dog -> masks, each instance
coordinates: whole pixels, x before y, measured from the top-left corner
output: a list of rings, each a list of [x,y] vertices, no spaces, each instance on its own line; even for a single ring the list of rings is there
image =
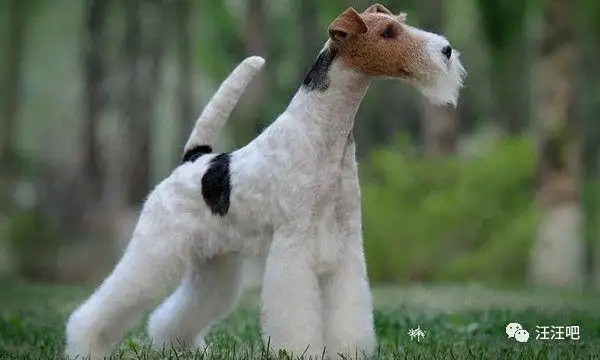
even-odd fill
[[[116,267],[89,299],[72,313],[67,323],[67,356],[90,356],[95,359],[108,356],[128,325],[172,285],[179,283],[179,287],[150,316],[148,330],[154,347],[160,349],[177,344],[195,346],[211,325],[230,312],[239,294],[242,262],[246,256],[266,256],[261,294],[261,327],[263,339],[275,353],[284,350],[295,355],[316,356],[342,354],[348,357],[373,354],[376,344],[372,310],[372,302],[363,249],[358,173],[352,129],[356,112],[373,78],[393,78],[405,81],[417,88],[434,104],[455,104],[466,73],[447,38],[406,25],[406,14],[395,15],[383,6],[375,3],[360,14],[353,8],[348,8],[331,23],[328,30],[329,37],[287,108],[258,136],[245,146],[229,153],[213,153],[212,147],[198,141],[214,141],[213,137],[199,135],[204,131],[199,119],[184,150],[183,162],[151,192],[143,207],[131,240]],[[212,129],[205,134],[217,136]]]

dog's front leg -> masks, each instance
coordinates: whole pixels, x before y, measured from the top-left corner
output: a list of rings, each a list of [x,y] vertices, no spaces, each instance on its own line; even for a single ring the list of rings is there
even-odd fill
[[[325,332],[327,352],[332,356],[343,353],[342,358],[361,358],[371,355],[376,345],[372,311],[372,302],[362,249],[358,248],[349,249],[339,264],[324,280],[324,298]]]
[[[324,347],[322,321],[322,314],[321,297],[318,280],[313,264],[314,258],[306,247],[308,234],[301,229],[288,228],[276,230],[266,262],[262,290],[262,305],[261,318],[263,338],[266,346],[276,355],[281,349],[291,353],[295,358],[300,355],[321,357]]]
[[[354,139],[350,135],[342,163],[342,174],[336,206],[336,214],[340,232],[338,241],[342,241],[344,251],[341,260],[324,279],[324,305],[326,346],[330,355],[341,353],[347,358],[361,357],[366,354],[372,353],[376,345],[372,311],[372,299],[367,275],[363,245],[361,221],[360,190],[357,165],[355,155],[355,146]]]

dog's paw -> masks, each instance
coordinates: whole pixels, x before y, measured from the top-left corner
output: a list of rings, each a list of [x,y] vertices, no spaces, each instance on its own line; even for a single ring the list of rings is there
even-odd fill
[[[111,347],[103,335],[97,331],[98,327],[91,324],[90,321],[91,317],[85,312],[82,307],[73,313],[69,318],[66,325],[66,345],[64,353],[68,360],[101,360],[110,358]]]

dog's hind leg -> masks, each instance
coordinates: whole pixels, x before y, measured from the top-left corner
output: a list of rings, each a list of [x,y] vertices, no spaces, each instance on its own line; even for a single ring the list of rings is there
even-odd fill
[[[167,289],[180,279],[183,268],[182,259],[169,250],[156,244],[165,244],[159,239],[152,239],[154,242],[144,241],[149,239],[134,237],[122,258],[113,271],[97,289],[91,297],[71,314],[66,327],[66,348],[65,353],[69,359],[78,358],[102,359],[110,356],[113,347],[120,339],[125,331],[138,316],[150,306],[158,297],[163,296]]]
[[[208,260],[194,259],[187,267],[185,276],[177,290],[162,304],[153,312],[149,320],[148,329],[154,349],[161,351],[165,349],[183,347],[190,348],[194,343],[195,339],[200,338],[208,332],[208,327],[218,320],[227,316],[232,309],[238,297],[240,290],[242,260],[238,255],[233,253],[214,257]],[[195,345],[203,347],[203,341]]]

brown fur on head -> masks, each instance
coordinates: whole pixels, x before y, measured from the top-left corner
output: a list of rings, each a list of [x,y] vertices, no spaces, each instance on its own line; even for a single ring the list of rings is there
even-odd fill
[[[448,42],[444,37],[411,27],[406,24],[406,13],[395,15],[381,4],[373,4],[360,14],[352,7],[348,8],[332,22],[328,29],[331,45],[347,67],[374,77],[392,77],[405,79],[417,86],[435,101],[453,97],[461,83],[465,72]]]
[[[428,70],[422,62],[415,61],[415,58],[424,58],[427,47],[425,40],[412,35],[406,29],[403,16],[395,16],[382,5],[377,4],[371,6],[360,15],[352,8],[347,9],[329,26],[329,34],[333,44],[338,51],[347,66],[371,76],[400,77],[408,77],[422,74]]]

